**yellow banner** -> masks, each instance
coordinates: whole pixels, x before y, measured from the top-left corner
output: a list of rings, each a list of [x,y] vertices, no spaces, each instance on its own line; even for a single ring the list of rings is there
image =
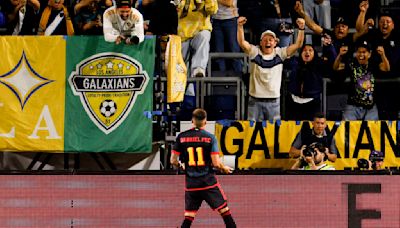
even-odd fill
[[[239,169],[256,168],[277,168],[288,169],[294,164],[294,159],[289,158],[288,152],[296,136],[300,131],[303,123],[291,121],[279,121],[275,123],[265,122],[236,121],[232,122],[217,123],[215,133],[220,145],[220,149],[223,154],[237,156]],[[385,152],[384,166],[389,167],[398,167],[400,163],[400,146],[397,141],[397,137],[399,137],[398,122],[394,121],[346,121],[338,122],[328,121],[328,127],[333,134],[338,150],[338,158],[335,163],[329,163],[339,170],[348,169],[357,167],[357,161],[360,157],[368,159],[371,149]]]
[[[181,37],[174,35],[169,35],[169,39],[166,50],[166,57],[165,66],[167,73],[167,102],[169,103],[178,102],[182,102],[184,97],[186,87],[187,75],[187,68],[181,54]]]
[[[11,36],[0,36],[0,53],[6,53],[0,62],[0,110],[2,114],[2,119],[0,123],[0,151],[13,151],[18,150],[23,151],[29,148],[33,151],[62,151],[64,147],[64,128],[65,68],[66,42],[63,37]]]

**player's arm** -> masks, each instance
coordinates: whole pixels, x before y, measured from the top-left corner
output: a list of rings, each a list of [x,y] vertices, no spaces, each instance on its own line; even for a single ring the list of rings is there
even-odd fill
[[[171,153],[170,162],[171,164],[176,167],[179,167],[179,162],[178,157],[180,156],[176,153],[171,152],[173,153]]]
[[[170,161],[171,165],[172,165],[177,168],[183,168],[181,169],[185,170],[185,165],[179,161],[179,152],[175,151],[172,151],[170,158]]]
[[[181,153],[180,154],[181,149],[179,141],[180,141],[179,136],[176,139],[176,141],[173,146],[171,153],[170,160],[171,165],[172,165],[177,168],[183,168],[181,169],[185,170],[185,168],[184,164],[179,161],[179,157]]]
[[[233,169],[233,168],[230,167],[223,164],[220,160],[219,154],[218,153],[214,153],[212,154],[211,155],[212,163],[214,167],[218,169],[223,173],[227,174],[232,173]]]
[[[232,173],[233,169],[233,168],[230,167],[225,165],[221,162],[218,150],[218,144],[216,139],[215,136],[212,136],[212,141],[211,158],[213,167],[217,168],[218,169],[223,173],[227,174]]]

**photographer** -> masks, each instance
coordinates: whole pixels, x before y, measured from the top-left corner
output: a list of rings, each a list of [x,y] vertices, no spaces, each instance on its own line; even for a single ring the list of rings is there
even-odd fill
[[[303,146],[301,150],[302,154],[296,161],[296,163],[292,166],[291,170],[336,170],[333,166],[325,164],[325,160],[327,160],[327,154],[325,151],[326,148],[321,144],[319,143],[315,143],[308,146]]]
[[[144,39],[143,16],[139,11],[132,7],[130,0],[117,0],[116,5],[109,8],[104,12],[103,19],[103,29],[105,40],[108,42],[115,42],[117,45],[123,42],[127,44],[137,44],[141,43]]]
[[[304,155],[303,150],[308,146],[317,143],[321,143],[324,147],[324,151],[320,151],[325,154],[328,161],[334,162],[337,157],[337,149],[335,144],[335,140],[326,127],[327,126],[326,121],[326,116],[322,113],[316,113],[313,120],[312,124],[313,126],[311,130],[304,122],[302,129],[297,135],[289,151],[289,155],[294,158],[298,158]]]
[[[365,159],[362,158],[357,161],[357,165],[359,169],[364,170],[382,170],[385,168],[383,167],[384,153],[380,151],[378,151],[372,150],[369,156],[369,160]]]

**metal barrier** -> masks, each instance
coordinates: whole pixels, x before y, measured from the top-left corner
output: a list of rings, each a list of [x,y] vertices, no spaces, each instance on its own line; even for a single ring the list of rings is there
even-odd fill
[[[328,105],[329,101],[327,97],[327,90],[329,85],[327,84],[332,83],[332,80],[328,78],[324,78],[323,81],[322,101],[322,111],[325,113],[327,113],[328,109]],[[376,84],[381,85],[386,84],[384,85],[389,85],[395,83],[399,85],[400,87],[400,78],[388,78],[386,79],[376,79]],[[387,99],[385,100],[389,99],[385,97],[380,97],[380,93],[376,93],[375,98],[377,103],[378,103],[383,100],[381,99]],[[344,82],[345,83],[349,83],[351,79],[347,78]],[[400,102],[392,105],[396,107],[399,106],[400,106]],[[383,88],[382,91],[385,91],[385,88]],[[343,94],[346,95],[348,94]]]
[[[215,59],[219,58],[228,59],[242,59],[243,62],[242,73],[245,74],[249,72],[249,60],[248,56],[244,53],[240,52],[239,53],[227,52],[211,52],[210,54],[209,52],[209,57],[207,67],[207,76],[210,77],[212,76],[212,60]]]
[[[210,85],[221,85],[228,86],[232,85],[236,87],[236,106],[235,119],[240,120],[244,118],[245,108],[245,103],[244,101],[246,93],[245,87],[241,78],[237,77],[205,77],[201,78],[188,78],[188,83],[194,83],[195,85],[196,107],[205,108],[205,96],[213,95],[213,91]],[[163,86],[163,91],[166,91],[166,78],[164,77],[162,78]]]
[[[326,94],[329,88],[329,85],[334,82],[329,78],[323,78],[323,87],[321,97],[321,111],[328,114],[330,106],[341,106],[337,108],[344,108],[344,104],[347,100],[347,93],[341,93],[335,94],[341,99],[346,101],[342,101],[341,100],[341,104],[331,104],[334,102],[338,102],[337,98],[334,100],[330,99],[330,95]],[[282,119],[286,119],[287,96],[289,93],[287,86],[288,86],[289,80],[290,70],[284,70],[282,74],[283,79],[281,89],[281,111]],[[388,78],[386,79],[375,79],[377,85],[380,85],[381,89],[376,94],[375,98],[377,103],[381,103],[384,100],[388,101],[388,97],[383,97],[379,92],[384,91],[389,91],[384,88],[389,85],[395,85],[392,83],[396,83],[400,87],[400,78]],[[400,101],[395,100],[399,102],[393,104],[392,106],[399,109],[398,111],[400,112]],[[343,82],[343,86],[346,86],[350,81],[349,77]],[[242,107],[244,112],[246,112],[246,107]],[[245,101],[245,96],[241,98]],[[385,110],[379,110],[382,111],[387,111]]]

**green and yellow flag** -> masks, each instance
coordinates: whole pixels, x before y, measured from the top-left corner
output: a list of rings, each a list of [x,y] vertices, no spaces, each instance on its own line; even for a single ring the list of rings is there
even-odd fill
[[[152,120],[145,117],[144,112],[152,110],[152,78],[154,67],[154,55],[155,38],[149,38],[139,45],[117,45],[105,42],[103,37],[15,37],[2,36],[0,40],[0,50],[4,57],[0,64],[0,109],[4,115],[0,124],[0,151],[38,151],[61,152],[67,151],[80,152],[150,152],[152,137]]]

